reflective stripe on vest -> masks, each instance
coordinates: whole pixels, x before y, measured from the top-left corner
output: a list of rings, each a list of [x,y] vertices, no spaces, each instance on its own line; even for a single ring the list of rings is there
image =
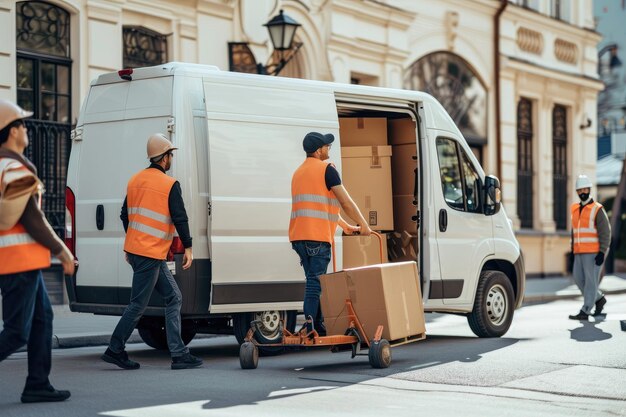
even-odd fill
[[[169,211],[169,194],[176,180],[155,168],[148,168],[133,176],[128,184],[127,195],[127,206],[129,223],[125,241],[124,250],[131,253],[155,259],[165,259],[170,248],[175,229]]]
[[[598,211],[602,209],[602,204],[595,202],[584,206],[580,210],[580,204],[574,203],[571,207],[571,213],[573,233],[573,250],[575,254],[584,253],[596,253],[600,251],[600,247],[599,238],[595,222]]]
[[[307,158],[294,174],[292,180],[292,207],[289,231],[290,241],[306,240],[327,242],[332,244],[339,217],[340,205],[333,192],[326,189],[325,174],[328,163],[314,158]]]
[[[0,275],[18,273],[47,268],[50,266],[50,251],[45,247],[37,242],[29,235],[21,224],[19,223],[7,230],[0,231],[0,271]],[[17,173],[26,173],[30,176],[30,170],[19,161],[9,158],[1,158],[0,162],[1,169],[0,176],[6,180],[7,176]]]

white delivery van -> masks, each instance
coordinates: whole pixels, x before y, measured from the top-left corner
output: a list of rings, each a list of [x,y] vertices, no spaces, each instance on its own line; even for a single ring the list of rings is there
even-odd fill
[[[302,308],[305,276],[287,238],[291,204],[290,184],[292,174],[303,160],[302,139],[309,130],[335,134],[336,140],[329,154],[344,179],[361,177],[349,157],[366,157],[368,169],[385,167],[379,160],[389,161],[387,188],[374,182],[347,187],[373,228],[384,234],[390,255],[388,261],[412,259],[418,263],[426,312],[465,314],[474,333],[482,337],[499,337],[509,329],[514,310],[521,305],[526,279],[521,251],[501,202],[498,178],[486,176],[452,119],[434,98],[422,92],[225,72],[211,66],[177,63],[168,64],[102,75],[92,83],[73,133],[67,185],[67,239],[80,264],[75,275],[66,281],[71,311],[120,316],[130,298],[132,270],[123,257],[124,231],[119,217],[129,177],[148,165],[144,151],[149,134],[163,131],[178,148],[170,174],[180,182],[190,221],[195,261],[187,271],[181,269],[182,252],[176,239],[172,247],[174,273],[183,294],[183,337],[187,343],[197,333],[234,333],[241,343],[253,317],[262,321],[260,339],[273,340],[280,338],[279,320],[284,317],[289,328],[295,327],[295,313]],[[144,341],[153,347],[166,348],[162,299],[155,293],[138,328]],[[335,238],[335,267],[341,270],[345,238],[339,229]],[[373,200],[383,200],[381,208],[372,207]]]

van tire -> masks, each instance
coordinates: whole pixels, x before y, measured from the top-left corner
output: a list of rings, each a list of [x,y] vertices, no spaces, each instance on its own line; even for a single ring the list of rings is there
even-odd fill
[[[285,324],[286,330],[293,332],[295,331],[297,311],[274,311],[237,313],[233,315],[233,332],[237,340],[240,345],[245,342],[245,338],[250,328],[251,321],[256,319],[269,318],[272,325],[270,329],[267,330],[271,333],[255,332],[254,337],[258,343],[263,344],[280,343],[282,340],[282,335],[276,325],[274,313],[278,314],[280,319],[285,319]],[[258,346],[259,353],[264,356],[280,354],[283,350],[283,347],[267,346],[269,347]]]
[[[149,317],[151,318],[144,317],[141,320],[137,328],[141,339],[149,346],[155,349],[162,350],[169,350],[167,342],[167,338],[164,318]],[[185,345],[189,344],[196,334],[196,331],[191,321],[187,320],[182,320],[181,325],[181,337]]]
[[[502,271],[486,270],[481,273],[472,312],[467,316],[470,327],[474,334],[481,338],[494,337],[502,337],[508,330],[512,321],[514,309],[514,296],[512,284],[506,275]]]

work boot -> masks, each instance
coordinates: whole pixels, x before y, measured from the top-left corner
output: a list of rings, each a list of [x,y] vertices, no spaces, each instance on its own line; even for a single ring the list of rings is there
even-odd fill
[[[132,370],[140,368],[140,364],[136,362],[129,359],[126,351],[125,350],[119,353],[115,353],[108,347],[104,354],[100,355],[102,360],[109,363],[114,364],[123,369]]]
[[[171,369],[175,370],[180,369],[186,369],[198,367],[202,365],[203,361],[199,358],[194,356],[189,353],[187,353],[181,356],[172,358]]]
[[[24,389],[24,390],[21,396],[21,402],[24,403],[47,402],[54,402],[63,401],[71,397],[70,391],[64,390],[57,390],[50,386],[48,388],[40,389]]]
[[[603,309],[606,303],[606,299],[605,296],[602,296],[595,304],[595,310],[593,315],[596,316],[602,314]]]
[[[589,317],[589,315],[581,310],[577,315],[569,315],[569,319],[583,321],[587,321]]]

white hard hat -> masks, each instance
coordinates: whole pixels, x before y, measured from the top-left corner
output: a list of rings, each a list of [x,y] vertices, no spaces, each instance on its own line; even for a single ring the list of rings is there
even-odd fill
[[[30,111],[26,111],[16,104],[10,101],[4,99],[0,99],[0,130],[4,129],[7,126],[11,123],[17,120],[26,118],[30,117],[34,114]]]
[[[147,153],[148,159],[154,158],[164,154],[169,151],[175,150],[179,148],[174,147],[172,143],[168,140],[164,134],[160,133],[157,133],[150,136],[147,143]]]
[[[591,188],[592,184],[590,180],[586,175],[582,174],[581,176],[580,174],[576,180],[575,187],[576,191],[577,190],[585,188]]]

